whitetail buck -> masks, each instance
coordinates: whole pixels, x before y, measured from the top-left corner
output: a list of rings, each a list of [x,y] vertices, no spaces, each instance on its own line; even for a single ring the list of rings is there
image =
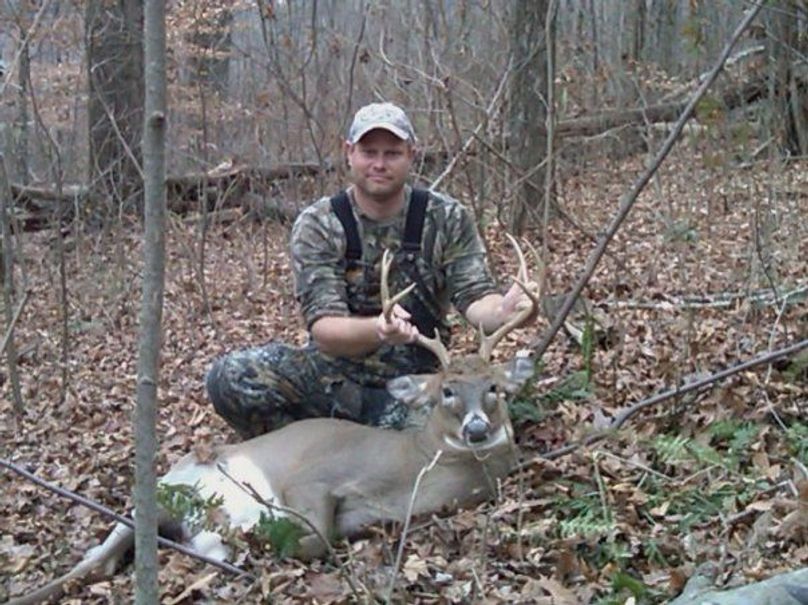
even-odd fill
[[[393,396],[413,406],[429,405],[433,408],[424,428],[401,432],[370,427],[339,419],[306,419],[244,442],[219,448],[211,461],[202,461],[194,452],[180,459],[159,482],[163,485],[192,485],[203,500],[217,495],[230,526],[250,530],[267,507],[244,489],[248,485],[262,500],[297,511],[316,529],[301,538],[296,556],[305,560],[323,555],[327,547],[322,538],[358,536],[368,525],[384,520],[406,521],[414,485],[420,472],[437,458],[437,463],[423,476],[411,512],[415,515],[474,504],[493,496],[497,481],[506,476],[516,462],[506,398],[517,391],[533,374],[533,359],[519,355],[503,365],[491,365],[491,350],[502,338],[536,311],[541,290],[531,293],[525,260],[516,242],[511,238],[521,263],[517,280],[531,302],[491,336],[482,333],[479,354],[452,361],[440,339],[419,336],[417,343],[435,353],[442,366],[436,374],[402,376],[387,383]],[[101,545],[92,548],[72,570],[32,593],[10,601],[9,605],[38,603],[61,593],[65,582],[89,575],[110,576],[134,541],[133,530],[119,523]],[[199,553],[224,559],[230,556],[220,535],[209,530],[190,532],[187,523],[181,521],[185,540]],[[387,285],[391,259],[386,253],[382,262],[382,296],[384,312],[389,319],[393,306],[411,290],[412,286],[391,298]],[[177,520],[166,519],[165,525],[177,526]]]

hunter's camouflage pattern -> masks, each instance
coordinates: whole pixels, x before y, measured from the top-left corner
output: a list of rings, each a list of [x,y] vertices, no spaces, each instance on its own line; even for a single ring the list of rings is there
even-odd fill
[[[380,311],[380,261],[385,248],[395,252],[395,261],[389,275],[392,294],[415,282],[417,286],[400,304],[412,314],[412,321],[426,336],[433,336],[436,328],[447,348],[450,334],[445,318],[451,304],[462,314],[473,301],[497,290],[485,260],[485,252],[471,216],[462,205],[447,196],[430,192],[422,236],[421,255],[400,250],[411,190],[406,188],[406,209],[388,221],[374,221],[361,214],[350,195],[363,249],[363,258],[356,263],[345,260],[346,242],[344,229],[326,196],[304,210],[294,224],[290,242],[295,282],[295,294],[308,327],[324,316],[378,315]],[[215,361],[207,380],[209,394],[218,412],[245,437],[257,435],[297,419],[315,416],[343,417],[378,426],[398,428],[422,423],[423,419],[387,394],[384,384],[395,376],[433,372],[438,364],[433,354],[413,345],[384,346],[362,359],[334,358],[320,353],[312,344],[300,349],[273,342],[265,346],[232,353]]]

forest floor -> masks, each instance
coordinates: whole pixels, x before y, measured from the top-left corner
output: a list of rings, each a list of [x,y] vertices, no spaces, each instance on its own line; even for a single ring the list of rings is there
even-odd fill
[[[395,573],[395,603],[659,603],[675,595],[698,566],[712,562],[719,585],[738,585],[808,565],[808,401],[805,366],[781,362],[746,371],[692,397],[681,397],[650,408],[608,439],[549,463],[536,456],[590,434],[623,408],[692,377],[710,373],[808,337],[808,165],[755,163],[742,167],[715,162],[716,148],[684,143],[643,194],[585,292],[608,334],[583,350],[562,331],[545,354],[537,381],[512,406],[518,441],[528,463],[503,486],[500,499],[473,509],[417,521],[407,537],[401,570],[392,570],[400,528],[381,528],[369,539],[337,547],[341,563],[284,561],[256,547],[236,560],[259,579],[249,583],[173,551],[161,551],[163,603],[340,603],[382,597]],[[16,281],[31,292],[16,330],[25,413],[19,423],[12,414],[10,383],[4,369],[0,413],[0,455],[51,481],[122,513],[131,511],[134,406],[141,268],[141,233],[135,227],[104,234],[73,236],[67,241],[68,345],[66,368],[62,361],[62,309],[55,241],[49,232],[23,235]],[[244,220],[211,228],[201,261],[197,227],[172,218],[169,228],[159,413],[160,471],[194,446],[236,440],[231,430],[212,412],[202,385],[210,360],[229,349],[279,339],[301,343],[307,338],[294,302],[287,250],[288,227]],[[110,520],[6,472],[0,473],[0,600],[26,591],[67,570],[109,530]],[[564,178],[558,187],[561,204],[590,234],[602,230],[645,161],[640,157],[617,162],[606,159]],[[594,243],[558,219],[549,226],[548,289],[557,294],[571,287]],[[128,602],[132,591],[132,567],[109,580],[70,588],[64,603]],[[515,264],[496,218],[484,220],[495,275],[511,275]],[[500,348],[501,358],[532,342],[547,323],[543,317],[536,328],[516,332]],[[473,349],[475,336],[458,325],[457,348]],[[802,291],[786,304],[783,294]]]

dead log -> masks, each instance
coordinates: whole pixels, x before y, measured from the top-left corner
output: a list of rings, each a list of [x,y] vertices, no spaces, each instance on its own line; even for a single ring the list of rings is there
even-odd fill
[[[557,126],[557,134],[562,137],[594,136],[619,127],[631,124],[640,124],[660,122],[668,122],[676,120],[686,106],[686,101],[652,105],[642,108],[638,108],[605,112],[597,115],[561,121]],[[740,87],[726,90],[718,97],[726,110],[732,110],[760,99],[766,92],[766,77],[757,77]]]
[[[68,222],[73,219],[76,209],[87,205],[90,194],[88,187],[73,185],[64,187],[61,193],[53,189],[35,186],[20,186],[11,184],[12,198],[12,228],[27,231],[35,231],[51,227],[59,216],[62,221]]]
[[[258,167],[226,163],[205,173],[190,174],[168,178],[166,182],[167,187],[168,209],[172,212],[182,215],[205,208],[209,210],[239,207],[247,193],[270,196],[275,182],[286,179],[316,176],[329,172],[333,169],[330,165],[324,167],[313,163],[292,163],[269,167]]]
[[[333,167],[310,163],[291,163],[267,167],[226,164],[204,173],[196,173],[168,177],[166,181],[169,211],[182,216],[206,209],[210,211],[231,208],[240,208],[246,204],[245,199],[278,197],[272,195],[276,182],[286,179],[312,177],[331,171]],[[11,184],[14,224],[26,232],[49,228],[59,216],[63,222],[73,221],[76,212],[93,206],[89,187],[74,185],[64,187],[61,193],[54,189],[41,186],[20,186]],[[254,202],[245,211],[255,213]],[[289,212],[289,216],[294,216],[296,209]]]

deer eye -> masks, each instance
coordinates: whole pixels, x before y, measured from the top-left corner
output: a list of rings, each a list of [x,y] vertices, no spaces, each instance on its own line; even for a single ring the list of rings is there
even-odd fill
[[[499,397],[499,390],[496,384],[492,384],[487,391],[484,396],[484,403],[488,405],[493,405],[498,401]]]
[[[463,404],[461,399],[457,397],[452,388],[448,386],[444,386],[442,389],[442,404],[453,413],[458,414],[462,412],[463,408]]]

